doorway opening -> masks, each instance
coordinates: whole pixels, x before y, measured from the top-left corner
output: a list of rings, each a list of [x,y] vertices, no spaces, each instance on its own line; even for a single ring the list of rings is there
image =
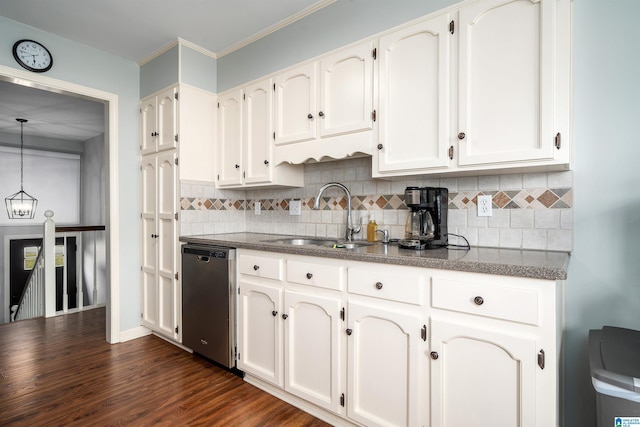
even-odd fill
[[[119,270],[118,256],[119,250],[118,192],[117,179],[118,164],[117,153],[117,124],[118,96],[111,93],[40,75],[35,75],[11,68],[0,66],[0,81],[72,97],[79,98],[99,103],[104,106],[104,168],[105,172],[104,187],[104,217],[106,248],[107,295],[106,302],[106,340],[111,343],[120,342]]]

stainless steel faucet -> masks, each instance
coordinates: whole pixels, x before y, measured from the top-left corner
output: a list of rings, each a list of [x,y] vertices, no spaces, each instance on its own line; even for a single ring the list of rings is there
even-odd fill
[[[313,209],[319,209],[320,199],[323,193],[327,188],[332,187],[337,187],[341,189],[345,192],[347,201],[347,213],[346,224],[345,239],[348,241],[353,241],[353,235],[360,232],[360,226],[353,226],[352,218],[351,201],[351,195],[348,189],[342,184],[336,182],[332,182],[324,185],[320,188],[314,202]]]

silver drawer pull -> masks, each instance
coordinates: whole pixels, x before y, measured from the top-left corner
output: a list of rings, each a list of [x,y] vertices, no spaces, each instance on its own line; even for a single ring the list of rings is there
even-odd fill
[[[313,276],[313,274],[311,273],[307,273],[306,276],[307,279],[311,279]]]
[[[479,296],[476,296],[473,301],[474,301],[475,304],[479,306],[483,304],[484,302],[484,301],[483,297]]]
[[[259,265],[255,265],[254,264],[253,269],[256,271],[260,268]]]
[[[383,284],[380,282],[376,282],[375,287],[377,290],[381,290],[383,288]]]

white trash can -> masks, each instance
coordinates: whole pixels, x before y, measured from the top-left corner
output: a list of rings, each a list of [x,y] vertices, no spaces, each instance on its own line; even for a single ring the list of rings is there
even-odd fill
[[[589,330],[589,354],[592,382],[596,392],[597,427],[640,427],[640,331],[609,326],[605,326],[600,330]]]

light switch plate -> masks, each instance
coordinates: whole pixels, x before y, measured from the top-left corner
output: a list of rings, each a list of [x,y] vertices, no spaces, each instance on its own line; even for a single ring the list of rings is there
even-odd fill
[[[479,195],[477,198],[478,203],[477,207],[478,211],[477,213],[479,217],[483,216],[488,217],[492,216],[492,195]]]
[[[289,211],[291,216],[300,216],[301,214],[301,200],[290,200],[289,205]]]
[[[261,211],[261,202],[259,201],[257,201],[253,204],[255,205],[254,208],[255,215],[260,215]]]

